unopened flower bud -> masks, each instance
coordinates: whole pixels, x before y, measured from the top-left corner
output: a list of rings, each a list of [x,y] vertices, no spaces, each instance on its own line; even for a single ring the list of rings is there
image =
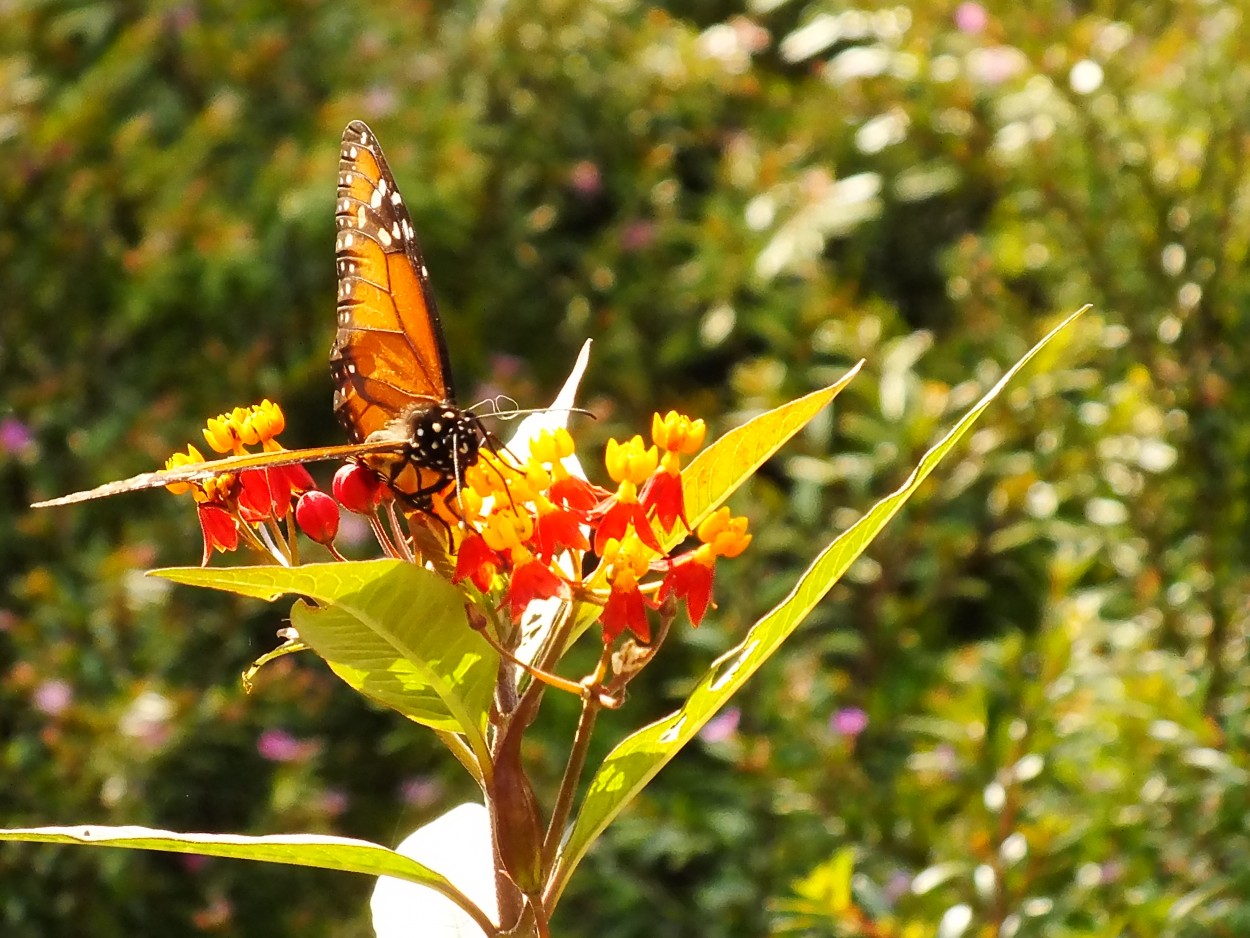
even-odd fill
[[[301,495],[295,509],[296,521],[300,528],[311,540],[323,545],[331,543],[337,534],[340,520],[338,506],[331,497],[320,491],[310,491]]]
[[[372,514],[382,497],[384,486],[382,482],[374,472],[357,463],[347,463],[336,472],[332,485],[332,492],[335,500],[350,512],[365,515]]]

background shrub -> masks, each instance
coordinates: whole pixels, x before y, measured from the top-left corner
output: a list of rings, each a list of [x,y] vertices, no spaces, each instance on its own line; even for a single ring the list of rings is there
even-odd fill
[[[465,403],[503,391],[529,406],[548,399],[585,336],[596,339],[587,397],[599,420],[580,428],[587,449],[674,405],[707,415],[719,431],[868,360],[866,374],[738,502],[756,530],[756,551],[722,572],[714,620],[680,636],[604,737],[669,710],[704,666],[786,591],[817,543],[898,484],[931,440],[1059,315],[1089,301],[1095,311],[981,422],[981,429],[701,743],[664,773],[593,853],[558,919],[562,935],[936,934],[1045,935],[1239,935],[1250,923],[1246,874],[1246,543],[1250,389],[1240,351],[1247,333],[1247,43],[1240,3],[888,3],[515,0],[508,4],[222,3],[10,3],[0,15],[0,271],[0,485],[9,521],[0,535],[0,805],[6,825],[87,821],[259,832],[323,830],[390,842],[471,793],[437,745],[351,695],[312,661],[279,662],[246,698],[235,676],[275,641],[281,609],[164,587],[139,575],[145,567],[193,562],[200,548],[186,504],[154,494],[31,514],[28,502],[148,469],[194,436],[205,416],[270,395],[289,409],[289,444],[337,443],[326,363],[333,311],[333,196],[339,132],[355,116],[377,129],[424,240]],[[6,934],[368,935],[365,880],[277,867],[9,845],[0,851],[0,921]],[[571,714],[549,702],[550,734],[531,752],[540,774],[558,775]]]

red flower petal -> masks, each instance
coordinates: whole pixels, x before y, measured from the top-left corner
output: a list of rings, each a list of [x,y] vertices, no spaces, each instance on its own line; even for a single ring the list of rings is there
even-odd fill
[[[236,549],[238,544],[238,533],[234,517],[227,511],[217,506],[208,504],[201,504],[196,507],[204,541],[202,565],[207,565],[214,549],[225,552]]]
[[[650,642],[650,631],[644,599],[637,587],[626,590],[613,589],[600,617],[605,644],[610,644],[628,628],[642,642]]]
[[[640,504],[615,501],[606,511],[599,522],[595,533],[594,548],[597,554],[602,555],[609,539],[623,540],[631,523],[641,541],[657,553],[665,553],[659,543],[643,508]]]
[[[596,507],[609,493],[605,490],[593,485],[587,481],[571,476],[553,482],[548,491],[548,497],[556,504],[579,513],[588,512]]]
[[[679,518],[688,531],[689,524],[686,518],[682,482],[680,476],[661,471],[652,476],[642,488],[639,499],[648,514],[653,514],[666,531],[671,531]]]
[[[273,492],[268,470],[252,470],[244,472],[239,475],[240,490],[238,500],[240,515],[248,522],[261,521],[275,516]]]
[[[555,554],[565,550],[577,550],[584,551],[589,549],[589,543],[581,527],[579,518],[567,511],[551,511],[537,518],[533,538],[534,552],[539,558],[549,562]]]
[[[315,481],[304,465],[299,464],[292,465],[269,470],[272,474],[279,474],[283,477],[285,485],[290,488],[292,494],[300,494],[317,489]]]
[[[468,536],[460,545],[457,554],[457,563],[452,582],[458,583],[469,577],[482,592],[489,590],[494,575],[499,566],[499,556],[493,552],[479,533]]]
[[[661,585],[658,596],[662,600],[672,594],[686,602],[688,613],[693,626],[698,627],[710,603],[713,580],[714,568],[693,560],[694,556],[693,552],[679,559],[673,564]]]
[[[594,549],[596,553],[602,556],[608,541],[612,539],[622,541],[628,527],[632,513],[633,505],[627,505],[614,500],[605,510],[599,520],[596,528],[594,542]]]
[[[656,552],[663,554],[665,551],[658,541],[650,520],[644,507],[640,503],[632,506],[633,510],[631,518],[635,531],[642,542]]]
[[[558,596],[567,599],[571,596],[568,584],[544,563],[538,560],[528,560],[513,570],[508,595],[509,612],[514,621],[518,621],[530,601]]]

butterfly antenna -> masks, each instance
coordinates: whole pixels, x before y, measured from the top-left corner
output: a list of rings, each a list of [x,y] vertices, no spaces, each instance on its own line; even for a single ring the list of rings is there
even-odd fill
[[[515,400],[505,395],[499,395],[492,398],[487,398],[468,408],[469,413],[490,406],[490,411],[485,415],[503,420],[510,420],[529,415],[553,413],[573,413],[597,419],[594,413],[584,408],[576,407],[566,407],[520,408]],[[503,408],[499,406],[501,401],[505,401],[514,406]]]

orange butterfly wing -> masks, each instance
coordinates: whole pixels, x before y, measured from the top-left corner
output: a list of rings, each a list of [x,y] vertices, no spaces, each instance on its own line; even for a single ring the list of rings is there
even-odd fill
[[[413,504],[424,505],[435,491],[456,477],[477,458],[477,421],[455,407],[449,358],[415,230],[375,136],[362,121],[352,121],[342,136],[336,209],[336,256],[338,276],[337,331],[330,358],[335,385],[334,410],[354,442],[348,445],[239,455],[140,475],[38,503],[32,507],[62,505],[180,482],[198,482],[216,475],[330,459],[361,458]],[[367,437],[399,417],[416,424],[400,426],[382,438],[366,442]],[[410,430],[424,422],[432,428],[421,441],[412,440]]]
[[[416,406],[455,402],[446,346],[424,263],[411,219],[375,135],[362,121],[352,121],[343,132],[336,209],[336,256],[338,277],[337,332],[330,358],[335,385],[334,411],[354,442],[359,442]]]

